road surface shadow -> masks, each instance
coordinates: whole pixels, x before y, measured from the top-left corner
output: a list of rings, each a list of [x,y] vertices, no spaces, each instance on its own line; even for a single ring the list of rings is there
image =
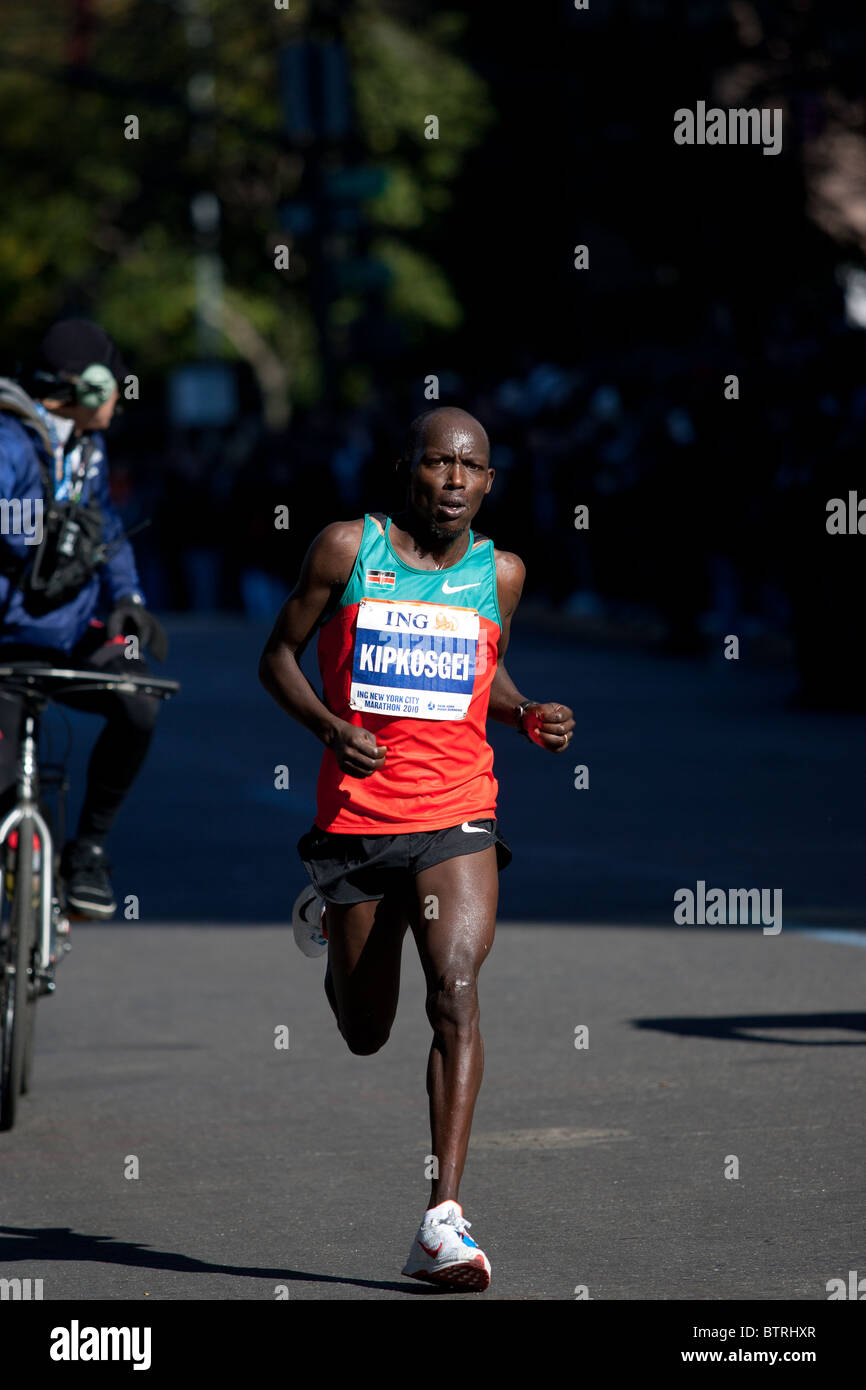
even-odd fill
[[[198,1274],[219,1274],[274,1281],[278,1283],[298,1282],[343,1285],[426,1296],[455,1292],[420,1284],[407,1278],[404,1282],[371,1280],[319,1274],[274,1267],[235,1266],[204,1261],[178,1253],[153,1250],[140,1244],[117,1241],[108,1236],[93,1236],[76,1232],[69,1228],[20,1228],[0,1225],[0,1264],[37,1260],[54,1261],[113,1263],[129,1268],[159,1269]]]
[[[672,1033],[687,1036],[793,1046],[865,1046],[866,1039],[796,1039],[757,1035],[764,1029],[788,1029],[845,1030],[866,1033],[866,1013],[802,1013],[729,1016],[709,1018],[691,1017],[630,1020],[636,1028]]]

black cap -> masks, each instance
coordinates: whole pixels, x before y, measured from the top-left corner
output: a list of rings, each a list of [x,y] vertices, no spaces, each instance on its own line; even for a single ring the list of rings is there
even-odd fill
[[[126,366],[116,345],[106,332],[96,324],[82,318],[68,318],[57,321],[48,329],[39,346],[37,366],[55,373],[80,373],[89,365],[97,363],[107,367],[119,384],[127,374]]]

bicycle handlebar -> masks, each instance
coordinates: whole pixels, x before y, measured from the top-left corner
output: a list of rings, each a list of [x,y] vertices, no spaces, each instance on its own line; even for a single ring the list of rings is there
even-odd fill
[[[49,667],[26,663],[0,664],[0,682],[16,693],[38,692],[50,697],[51,688],[57,686],[68,689],[77,684],[84,690],[114,690],[123,693],[143,692],[166,700],[181,689],[179,682],[147,676],[119,676],[92,670],[79,670]]]

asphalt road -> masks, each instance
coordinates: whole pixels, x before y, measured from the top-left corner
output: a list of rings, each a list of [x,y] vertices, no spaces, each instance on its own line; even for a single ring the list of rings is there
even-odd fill
[[[825,1300],[827,1281],[866,1267],[861,1218],[864,1066],[863,766],[866,720],[795,714],[786,705],[791,676],[722,663],[670,664],[641,654],[558,645],[516,635],[508,666],[528,695],[569,700],[579,717],[573,757],[551,759],[502,728],[495,732],[502,823],[516,857],[502,878],[502,919],[480,982],[486,1068],[462,1195],[464,1211],[494,1267],[488,1299],[570,1299],[582,1284],[592,1299]],[[140,897],[141,920],[76,926],[55,998],[39,1003],[34,1084],[14,1132],[0,1136],[0,1277],[42,1278],[45,1299],[273,1299],[280,1285],[295,1299],[450,1297],[399,1275],[428,1193],[422,1170],[429,1147],[424,1076],[429,1038],[420,968],[408,940],[400,1011],[388,1047],[375,1057],[354,1057],[343,1047],[320,988],[324,964],[300,956],[284,921],[300,880],[293,843],[309,822],[318,748],[260,695],[253,678],[263,632],[232,623],[213,628],[176,623],[170,673],[184,681],[113,843],[117,891]],[[777,936],[744,926],[672,926],[672,893],[700,878],[709,885],[782,887],[785,925]],[[274,764],[290,766],[291,790],[273,789]],[[590,790],[573,789],[575,762],[590,766]],[[289,1050],[273,1046],[280,1025],[289,1028]],[[578,1026],[588,1027],[588,1048],[573,1046]],[[75,730],[92,733],[94,722],[75,715]]]

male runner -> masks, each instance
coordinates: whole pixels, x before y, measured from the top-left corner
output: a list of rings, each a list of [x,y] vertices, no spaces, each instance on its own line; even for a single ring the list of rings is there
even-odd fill
[[[324,931],[329,956],[324,990],[350,1052],[369,1056],[386,1043],[396,1013],[403,937],[411,926],[427,982],[426,1012],[434,1033],[427,1073],[433,1153],[438,1161],[428,1206],[403,1272],[413,1277],[468,1290],[488,1287],[491,1263],[470,1237],[457,1199],[483,1067],[476,977],[493,942],[500,870],[512,857],[497,828],[493,753],[485,738],[486,716],[514,726],[552,753],[568,749],[574,724],[570,708],[525,700],[502,663],[526,571],[520,559],[469,528],[493,482],[487,435],[478,421],[458,408],[437,408],[413,420],[399,467],[408,487],[405,511],[329,525],[314,539],[297,584],[280,612],[260,662],[260,680],[280,705],[324,742],[315,824],[297,846],[313,884],[295,905],[296,937],[309,955]],[[300,670],[299,660],[317,627],[323,701]]]

